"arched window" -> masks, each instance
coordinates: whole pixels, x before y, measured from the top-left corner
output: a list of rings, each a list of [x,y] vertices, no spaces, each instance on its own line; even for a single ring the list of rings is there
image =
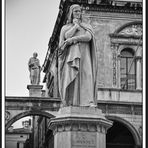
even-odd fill
[[[126,89],[131,90],[136,89],[136,68],[135,59],[133,62],[134,57],[134,53],[132,49],[128,48],[126,48],[122,50],[120,56],[121,54],[120,74],[120,81],[121,89]]]

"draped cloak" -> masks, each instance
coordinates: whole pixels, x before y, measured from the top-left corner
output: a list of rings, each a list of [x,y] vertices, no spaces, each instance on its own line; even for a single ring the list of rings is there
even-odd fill
[[[88,106],[90,102],[94,102],[92,103],[96,104],[96,71],[97,67],[96,56],[96,50],[95,39],[92,27],[89,24],[81,23],[81,26],[82,28],[90,33],[92,37],[90,41],[88,42],[80,42],[73,44],[69,46],[64,49],[62,54],[59,55],[58,60],[58,75],[59,87],[59,91],[63,105],[71,105]],[[82,57],[83,57],[81,52],[79,51],[82,50],[89,50],[90,54],[89,60],[91,67],[89,72],[89,70],[84,72],[84,75],[89,75],[85,77],[87,78],[87,81],[93,82],[92,86],[91,83],[92,89],[89,89],[89,84],[83,85],[80,84],[81,76],[81,70],[83,70],[83,68],[81,66],[81,61],[83,61]],[[78,93],[79,93],[81,93],[81,91],[83,91],[81,95],[79,98],[78,96],[80,94],[78,94],[74,97],[77,97],[80,99],[78,101],[77,98],[76,98],[71,98],[71,94],[72,94],[75,88],[79,90]],[[91,98],[87,98],[87,102],[86,102],[84,97],[82,97],[83,95],[87,97],[87,93],[90,93],[87,91],[92,91],[92,96]],[[81,44],[88,44],[90,45],[85,47],[90,49],[79,49],[81,48]],[[74,101],[74,99],[76,100],[75,103],[73,103]],[[88,80],[90,78],[93,80]],[[85,63],[82,64],[85,66]],[[77,83],[77,85],[73,84],[76,83]],[[70,86],[74,85],[73,86],[73,87]],[[92,75],[91,77],[89,76]],[[85,84],[85,79],[84,82]],[[68,102],[71,101],[70,103]],[[70,92],[69,90],[70,88]]]

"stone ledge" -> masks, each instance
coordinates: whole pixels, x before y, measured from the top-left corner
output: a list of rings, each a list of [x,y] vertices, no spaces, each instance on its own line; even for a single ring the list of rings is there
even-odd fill
[[[43,87],[43,85],[27,85],[27,89],[42,89]]]
[[[132,90],[127,90],[119,88],[107,88],[103,87],[105,88],[101,87],[98,87],[98,91],[112,91],[125,92],[140,92],[141,94],[142,90],[141,89],[139,90],[140,89],[136,90],[138,89]]]
[[[60,109],[57,116],[58,118],[61,117],[65,117],[69,116],[74,117],[74,116],[79,117],[83,117],[81,116],[86,117],[93,118],[97,118],[101,115],[102,118],[102,111],[99,109],[94,107],[82,106],[79,107],[75,106],[68,106],[70,107],[66,107],[60,108]]]
[[[74,131],[89,132],[96,132],[105,134],[107,133],[107,129],[110,128],[99,124],[94,124],[84,123],[78,122],[80,123],[71,123],[67,124],[69,123],[62,124],[61,122],[57,125],[54,124],[50,125],[50,129],[52,129],[54,134],[54,135],[58,132],[65,132],[72,131],[70,132]]]

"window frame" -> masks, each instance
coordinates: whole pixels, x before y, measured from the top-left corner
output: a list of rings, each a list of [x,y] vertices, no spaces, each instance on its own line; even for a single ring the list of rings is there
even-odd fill
[[[137,77],[136,70],[137,72],[136,67],[135,52],[132,48],[128,47],[124,48],[120,51],[120,88],[123,90],[136,90],[136,75]],[[121,72],[121,70],[122,66],[121,68],[122,59],[125,60],[125,65],[122,67],[125,68],[125,73]],[[129,83],[130,77],[128,76],[133,75],[132,78],[133,76],[133,85],[130,85],[130,81]],[[126,53],[123,53],[124,51],[128,53],[130,55],[122,55]],[[133,66],[134,70],[133,71],[131,74],[131,70]],[[124,73],[125,77],[122,76]],[[121,80],[124,78],[126,80]],[[132,63],[132,67],[131,67],[131,63]],[[130,68],[130,72],[129,70]],[[122,84],[123,83],[125,84]]]

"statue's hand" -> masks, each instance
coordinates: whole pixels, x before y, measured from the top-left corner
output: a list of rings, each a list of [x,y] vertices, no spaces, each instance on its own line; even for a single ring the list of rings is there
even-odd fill
[[[71,38],[69,38],[66,40],[65,41],[66,46],[71,45],[73,43],[73,39]]]
[[[78,24],[79,22],[79,20],[75,18],[74,17],[73,22],[74,24]]]
[[[75,18],[74,20],[73,18],[73,23],[78,30],[79,30],[80,26],[79,24],[79,20]]]

